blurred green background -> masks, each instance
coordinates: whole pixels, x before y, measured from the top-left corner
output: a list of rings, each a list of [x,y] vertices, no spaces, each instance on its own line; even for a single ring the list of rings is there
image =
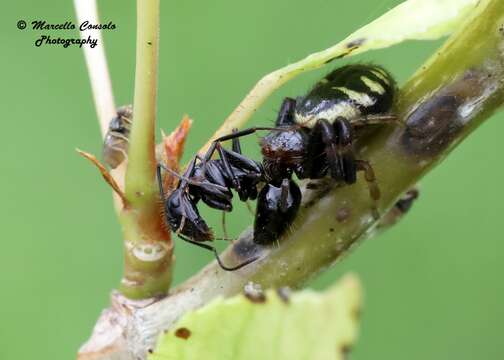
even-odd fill
[[[41,19],[55,24],[75,18],[71,1],[23,1],[2,3],[0,16],[2,55],[0,59],[2,112],[0,187],[3,193],[0,211],[2,242],[0,254],[0,359],[70,359],[89,334],[101,310],[108,305],[109,293],[118,283],[122,271],[121,235],[112,207],[110,191],[93,168],[73,151],[76,146],[99,155],[101,141],[81,49],[50,46],[36,48],[33,44],[40,32],[16,29],[16,21]],[[349,270],[360,274],[367,293],[360,339],[352,355],[352,359],[502,359],[502,336],[504,283],[502,279],[504,244],[500,226],[504,212],[504,172],[501,157],[504,114],[498,114],[467,139],[446,161],[421,182],[422,198],[403,222],[380,237],[362,244],[344,261],[312,282],[311,286],[320,290]],[[205,2],[189,0],[177,2],[162,1],[159,101],[160,126],[169,132],[186,112],[196,120],[187,145],[186,158],[190,157],[263,74],[331,45],[395,5],[398,0],[312,1],[274,0]],[[102,22],[113,21],[118,29],[104,32],[117,105],[132,102],[134,72],[135,2],[99,1]],[[389,49],[366,54],[350,61],[374,62],[385,65],[402,84],[441,42],[412,42]],[[253,125],[273,122],[281,97],[300,95],[330,67],[301,76],[280,90],[253,119]],[[210,254],[177,241],[175,283],[179,283],[212,259]],[[253,220],[242,206],[230,218],[230,234],[236,234]],[[204,214],[219,233],[219,214],[205,210]],[[248,140],[246,151],[257,155],[256,137]],[[78,36],[77,32],[53,32],[49,35]]]

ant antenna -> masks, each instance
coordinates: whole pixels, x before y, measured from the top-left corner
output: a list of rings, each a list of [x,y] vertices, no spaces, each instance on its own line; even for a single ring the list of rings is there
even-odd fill
[[[158,166],[158,173],[160,168],[164,170],[174,176],[188,183],[189,184],[196,186],[203,186],[203,183],[196,181],[190,179],[183,175],[181,175],[173,170],[159,163]],[[216,184],[210,183],[204,184],[204,185],[210,187],[212,187],[218,189],[222,191],[226,191],[228,189],[227,188]]]
[[[194,245],[201,247],[212,252],[213,252],[214,255],[217,262],[222,269],[226,271],[235,271],[244,267],[254,262],[260,258],[260,256],[255,256],[243,262],[242,263],[232,267],[229,267],[223,264],[215,247],[192,240],[180,234],[177,235],[183,240]]]
[[[224,211],[220,212],[222,213],[221,224],[223,229],[224,235],[227,239],[229,237],[228,234],[226,224],[226,212]]]

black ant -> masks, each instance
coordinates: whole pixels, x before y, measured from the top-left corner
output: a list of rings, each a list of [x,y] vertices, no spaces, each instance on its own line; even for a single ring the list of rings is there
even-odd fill
[[[396,119],[386,113],[391,108],[395,91],[395,83],[390,74],[380,67],[371,65],[349,65],[333,71],[317,83],[307,95],[299,99],[285,98],[278,115],[275,128],[257,127],[233,133],[216,139],[203,158],[195,157],[184,174],[174,192],[169,195],[165,202],[166,218],[172,229],[184,240],[214,252],[219,263],[224,270],[235,270],[255,261],[257,256],[231,268],[223,266],[214,247],[203,243],[214,239],[212,232],[199,214],[196,204],[200,199],[213,208],[231,212],[232,189],[238,193],[242,201],[258,198],[254,224],[254,244],[268,245],[275,241],[293,221],[301,203],[301,191],[292,178],[293,173],[300,179],[321,179],[328,175],[337,183],[352,184],[356,182],[358,170],[364,172],[375,212],[380,193],[372,166],[366,161],[356,159],[353,148],[357,130],[368,125],[384,124]],[[238,138],[253,133],[259,130],[271,130],[261,141],[262,165],[242,155]],[[233,140],[232,150],[224,149],[220,143],[226,140]],[[220,159],[211,159],[216,150]],[[258,183],[264,183],[262,189],[258,192]],[[163,191],[160,180],[160,191],[164,200]],[[161,179],[160,168],[158,166],[158,179]]]
[[[237,139],[233,140],[232,150],[228,150],[220,146],[220,142],[232,138],[233,134],[216,140],[203,158],[196,156],[191,162],[182,176],[159,164],[157,170],[157,174],[161,196],[164,201],[165,217],[172,230],[183,240],[213,252],[221,268],[227,271],[234,271],[258,259],[254,257],[234,267],[225,266],[220,259],[216,249],[212,246],[204,243],[213,241],[215,238],[211,230],[199,213],[197,203],[201,200],[212,208],[228,212],[232,210],[232,200],[233,196],[231,189],[236,191],[242,201],[253,200],[258,197],[257,184],[263,180],[263,172],[260,164],[241,155],[241,148]],[[180,178],[175,190],[165,199],[161,175],[161,168]],[[219,153],[221,159],[210,159],[216,149]]]

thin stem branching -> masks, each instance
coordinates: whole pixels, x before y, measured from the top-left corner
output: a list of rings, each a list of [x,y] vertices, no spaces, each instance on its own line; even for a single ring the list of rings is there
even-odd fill
[[[95,335],[81,351],[81,355],[96,354],[95,359],[112,359],[119,354],[132,358],[144,358],[148,349],[153,346],[160,332],[169,328],[186,312],[202,306],[217,296],[229,296],[240,292],[245,284],[252,281],[264,288],[282,286],[299,287],[312,277],[341,259],[355,244],[375,234],[378,222],[373,215],[373,208],[364,179],[360,178],[356,185],[336,188],[329,183],[323,183],[315,190],[309,189],[303,184],[303,204],[291,230],[274,246],[264,247],[254,244],[252,231],[246,230],[240,238],[221,255],[226,264],[239,263],[258,253],[261,259],[236,272],[225,272],[214,262],[172,292],[168,298],[155,302],[132,304],[117,292],[113,297],[114,307],[100,318]],[[472,15],[400,90],[394,111],[400,120],[397,124],[380,128],[359,140],[355,147],[358,157],[370,161],[375,170],[382,193],[378,206],[379,213],[383,215],[394,205],[398,198],[452,151],[458,144],[496,111],[504,103],[504,44],[503,25],[504,3],[500,0],[481,0],[472,11]],[[246,99],[245,115],[234,118],[240,124],[260,105],[269,94],[286,80],[279,80],[278,72],[257,85],[266,87],[262,96]],[[117,328],[118,318],[122,323],[114,339],[107,338],[108,351],[101,352],[100,334],[106,326]],[[229,121],[218,133],[227,132],[238,123]],[[142,182],[134,180],[132,189]],[[300,70],[293,70],[292,77]]]

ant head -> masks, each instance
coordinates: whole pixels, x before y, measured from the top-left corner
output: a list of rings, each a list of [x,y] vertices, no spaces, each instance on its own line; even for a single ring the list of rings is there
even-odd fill
[[[213,233],[200,215],[196,206],[196,200],[192,199],[183,189],[176,189],[167,197],[165,204],[165,213],[166,219],[173,232],[177,232],[195,241],[209,241],[213,239]]]

